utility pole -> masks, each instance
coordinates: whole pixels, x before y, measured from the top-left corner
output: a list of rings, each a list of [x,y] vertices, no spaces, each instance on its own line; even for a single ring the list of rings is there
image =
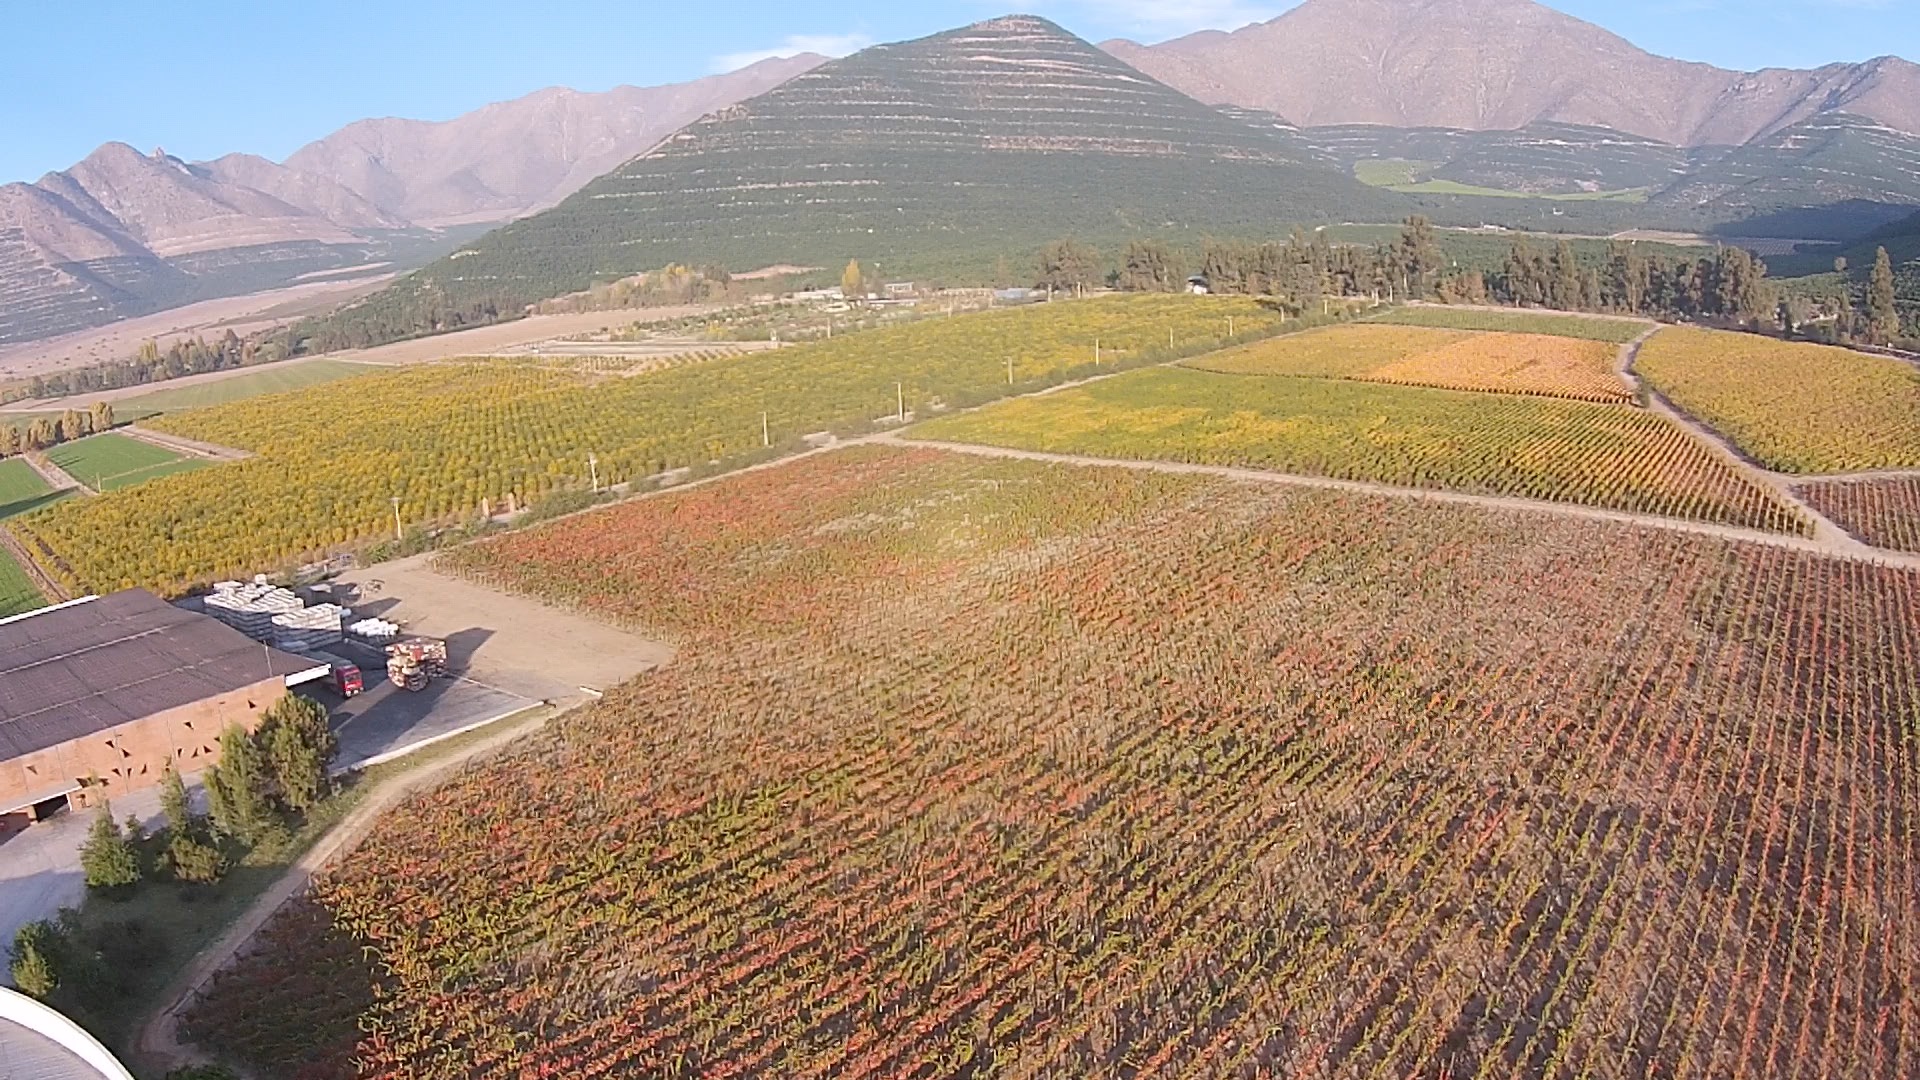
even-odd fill
[[[897,404],[897,415],[900,422],[904,423],[905,417],[903,383],[896,382]]]
[[[598,490],[597,467],[597,455],[591,452],[589,458],[591,484],[593,493],[597,494]]]
[[[394,518],[396,541],[403,541],[404,538],[400,514],[400,508],[401,498],[393,495],[390,499]]]
[[[763,448],[770,446],[770,436],[768,424],[768,413],[763,410],[762,422]]]
[[[1008,356],[1006,360],[1008,385],[1014,385],[1014,370],[1012,357]]]
[[[1231,338],[1235,335],[1235,322],[1234,317],[1230,316],[1227,319],[1229,326],[1229,332],[1228,337]]]
[[[1101,342],[1099,338],[1096,338],[1094,350],[1094,359],[1097,367],[1101,362]]]

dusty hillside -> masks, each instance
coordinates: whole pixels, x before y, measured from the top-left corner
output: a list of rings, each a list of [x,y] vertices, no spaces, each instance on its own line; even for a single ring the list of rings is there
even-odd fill
[[[1824,112],[1845,111],[1909,132],[1920,132],[1920,66],[1891,57],[1806,71],[1774,69],[1749,74],[1655,56],[1605,30],[1529,0],[1309,0],[1279,18],[1231,33],[1203,32],[1155,46],[1113,40],[1103,46],[1124,61],[1204,101],[1272,111],[1299,125],[1362,124],[1478,130],[1518,128],[1543,121],[1602,126],[1679,145],[1742,144]]]

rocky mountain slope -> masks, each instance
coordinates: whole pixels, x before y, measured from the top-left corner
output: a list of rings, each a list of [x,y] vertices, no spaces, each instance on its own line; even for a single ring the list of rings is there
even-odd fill
[[[512,101],[490,105],[443,123],[389,118],[358,121],[295,152],[285,164],[291,171],[326,179],[360,196],[382,212],[421,226],[504,220],[552,204],[703,115],[764,92],[825,61],[823,56],[805,54],[763,61],[739,71],[680,84],[644,88],[624,86],[598,94],[551,87]]]
[[[308,275],[364,265],[413,264],[445,251],[468,227],[442,239],[441,229],[511,218],[551,204],[706,112],[749,98],[824,60],[807,54],[683,84],[648,88],[622,87],[598,95],[553,88],[438,123],[406,120],[364,120],[305,147],[283,164],[241,153],[198,164],[109,142],[72,167],[33,182],[0,185],[0,343],[36,339],[198,300],[274,287]]]
[[[453,312],[463,317],[509,316],[532,301],[677,261],[724,264],[736,270],[774,264],[839,265],[856,256],[896,274],[1016,254],[1023,265],[1042,241],[1071,233],[1095,242],[1137,235],[1248,234],[1284,221],[1392,220],[1412,205],[1398,196],[1364,187],[1293,140],[1221,113],[1150,79],[1043,18],[1012,15],[914,41],[876,47],[820,66],[763,95],[691,124],[653,150],[599,178],[549,211],[514,222],[341,314],[389,334],[425,333]]]
[[[1297,125],[1377,124],[1403,128],[1517,129],[1545,121],[1603,127],[1679,146],[1740,145],[1825,113],[1847,112],[1905,132],[1920,133],[1920,66],[1892,57],[1811,70],[1732,71],[1655,56],[1607,31],[1529,0],[1309,0],[1272,21],[1230,33],[1207,31],[1149,47],[1121,39],[1102,46],[1125,62],[1202,101],[1270,111]]]

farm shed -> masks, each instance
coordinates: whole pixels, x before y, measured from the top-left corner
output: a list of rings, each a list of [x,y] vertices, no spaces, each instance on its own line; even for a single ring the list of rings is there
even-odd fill
[[[37,818],[70,806],[83,806],[159,783],[169,759],[182,774],[201,770],[217,761],[219,734],[234,723],[251,729],[288,688],[327,674],[308,659],[266,647],[207,616],[176,607],[143,590],[129,590],[101,598],[89,598],[0,621],[0,812]]]
[[[118,1060],[87,1032],[56,1011],[15,991],[0,988],[0,1075],[12,1080],[132,1080],[131,1075]]]

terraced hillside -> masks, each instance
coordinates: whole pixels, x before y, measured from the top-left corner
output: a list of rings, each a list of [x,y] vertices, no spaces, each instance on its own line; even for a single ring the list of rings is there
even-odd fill
[[[1366,188],[1289,139],[1222,114],[1155,82],[1042,18],[1000,18],[916,41],[876,47],[797,77],[773,91],[704,119],[546,212],[507,226],[361,304],[350,317],[412,331],[430,329],[405,314],[489,307],[502,314],[533,300],[676,261],[725,263],[737,269],[779,263],[838,265],[853,257],[879,262],[891,274],[908,256],[957,262],[1033,250],[1044,239],[1072,232],[1093,240],[1159,232],[1173,237],[1273,231],[1287,221],[1397,220],[1413,206],[1399,196]]]
[[[1446,128],[1395,129],[1371,125],[1339,125],[1301,130],[1300,138],[1347,169],[1366,161],[1395,160],[1418,165],[1417,178],[1520,193],[1563,194],[1634,189],[1663,189],[1686,175],[1700,153],[1639,136],[1583,125],[1543,123],[1516,130],[1476,132]]]
[[[1697,168],[1654,200],[1663,208],[1687,209],[1710,218],[1729,219],[1809,207],[1828,207],[1812,224],[1791,220],[1769,222],[1764,235],[1811,236],[1856,235],[1903,217],[1920,199],[1920,137],[1857,116],[1838,113],[1823,115],[1731,151]]]

